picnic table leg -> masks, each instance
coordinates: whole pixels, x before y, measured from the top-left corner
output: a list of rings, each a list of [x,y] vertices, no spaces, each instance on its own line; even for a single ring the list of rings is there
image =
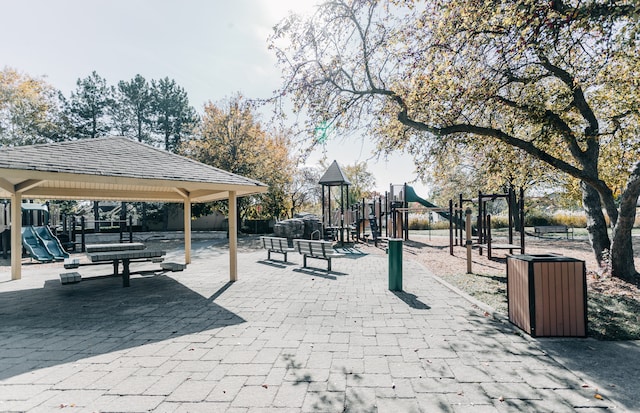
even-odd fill
[[[124,259],[122,260],[123,266],[123,271],[122,275],[123,283],[123,287],[129,287],[130,285],[129,259]]]

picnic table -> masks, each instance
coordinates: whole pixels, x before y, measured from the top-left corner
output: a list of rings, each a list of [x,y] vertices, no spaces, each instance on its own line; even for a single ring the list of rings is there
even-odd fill
[[[102,252],[120,251],[129,250],[142,250],[146,248],[145,244],[138,242],[132,243],[113,243],[91,244],[87,244],[85,248],[87,253]]]
[[[91,244],[86,246],[87,255],[91,262],[95,263],[112,261],[114,266],[114,275],[118,275],[119,262],[122,262],[123,266],[122,276],[123,282],[123,287],[130,287],[130,272],[129,265],[131,260],[140,259],[145,259],[158,258],[165,255],[167,251],[159,250],[152,250],[146,249],[144,244],[140,243],[115,243],[113,244]]]

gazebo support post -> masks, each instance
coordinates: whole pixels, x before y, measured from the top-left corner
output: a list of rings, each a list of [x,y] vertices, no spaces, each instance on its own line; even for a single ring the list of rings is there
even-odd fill
[[[190,196],[184,199],[184,234],[185,256],[185,264],[190,264],[191,262],[191,201]]]
[[[237,199],[235,191],[229,191],[229,209],[228,213],[229,235],[229,255],[230,263],[229,267],[230,271],[230,282],[234,282],[237,281]]]
[[[22,194],[16,191],[11,198],[11,280],[17,280],[21,279],[22,244],[21,234],[22,220],[21,212]]]

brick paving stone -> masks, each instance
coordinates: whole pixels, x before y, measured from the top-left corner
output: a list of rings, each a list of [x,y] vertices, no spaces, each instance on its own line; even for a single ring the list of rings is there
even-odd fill
[[[279,386],[245,386],[240,389],[237,395],[233,400],[231,404],[232,407],[271,407]]]
[[[190,377],[190,372],[169,372],[161,376],[156,377],[154,382],[141,393],[148,395],[158,395],[167,396],[174,392],[178,387]]]
[[[213,381],[195,380],[185,380],[172,392],[165,399],[169,401],[188,402],[195,402],[204,401],[218,383]]]
[[[301,412],[305,413],[316,412],[336,413],[340,413],[351,410],[345,409],[345,392],[313,392],[309,391],[305,396]],[[352,411],[365,411],[367,410],[357,408],[357,407]]]
[[[277,386],[277,392],[272,404],[274,407],[302,407],[308,388],[308,383],[297,383],[285,382],[281,384],[283,385]]]

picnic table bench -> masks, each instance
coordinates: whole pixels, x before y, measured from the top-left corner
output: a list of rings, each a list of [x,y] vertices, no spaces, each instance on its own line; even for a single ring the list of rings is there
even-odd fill
[[[114,270],[113,273],[115,276],[119,275],[119,263],[122,262],[123,266],[122,279],[123,277],[123,287],[129,287],[130,272],[129,267],[130,263],[138,260],[143,261],[161,261],[166,252],[161,250],[150,250],[142,243],[113,243],[109,244],[89,244],[85,247],[87,256],[91,262],[82,264],[78,258],[65,259],[64,268],[67,269],[77,268],[82,265],[93,265],[102,264],[106,262],[112,262]],[[73,279],[75,282],[80,281],[79,273],[76,278],[75,273],[66,273],[61,275],[61,280]],[[68,277],[73,274],[75,277]]]
[[[322,259],[328,261],[328,271],[331,271],[331,259],[334,258],[344,257],[344,255],[335,251],[331,242],[315,240],[294,239],[293,241],[296,249],[299,253],[303,255],[303,267],[306,268],[307,259],[308,257],[318,259]]]
[[[165,255],[167,251],[159,250],[135,249],[133,250],[121,250],[111,251],[95,252],[87,254],[91,262],[107,262],[112,261],[114,266],[114,275],[118,276],[118,265],[121,260],[123,266],[122,276],[123,282],[123,287],[129,287],[130,272],[129,267],[131,260],[138,259],[149,259],[161,257]]]
[[[567,239],[569,239],[569,235],[570,233],[573,240],[573,229],[565,225],[549,225],[547,226],[535,226],[534,229],[535,234],[543,236],[541,235],[552,233],[562,233],[566,234]]]
[[[287,238],[265,236],[261,236],[262,245],[268,252],[268,258],[270,261],[272,252],[278,253],[284,255],[284,262],[287,262],[287,253],[290,252],[295,251],[294,248],[289,248]]]

